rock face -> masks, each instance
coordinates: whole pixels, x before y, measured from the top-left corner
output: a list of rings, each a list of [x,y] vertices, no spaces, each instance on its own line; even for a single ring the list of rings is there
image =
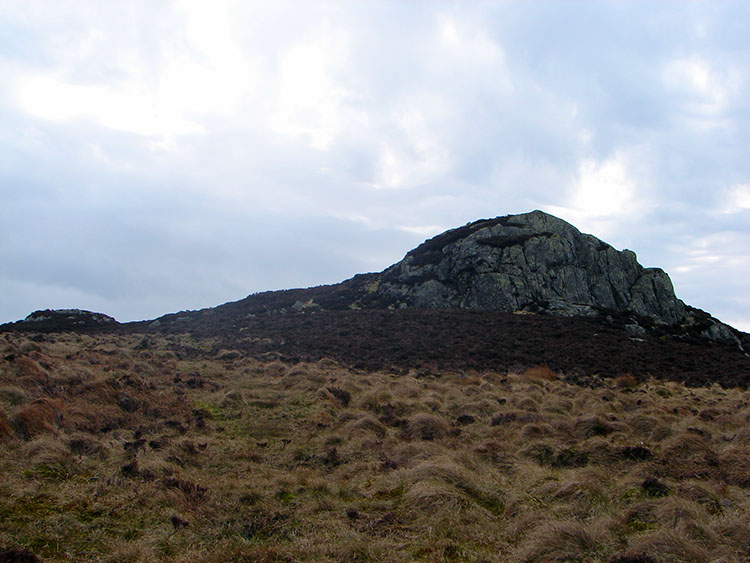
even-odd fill
[[[569,223],[541,211],[479,221],[448,231],[429,240],[407,254],[405,258],[380,274],[376,292],[399,306],[426,308],[452,308],[503,311],[541,311],[567,316],[595,316],[603,312],[628,312],[658,324],[671,325],[687,319],[686,306],[675,295],[670,279],[662,269],[641,267],[632,251],[619,251],[592,235],[583,234]]]
[[[159,322],[170,326],[183,320],[219,324],[222,318],[233,317],[240,326],[243,319],[262,314],[288,313],[301,314],[352,309],[449,309],[525,313],[543,313],[569,317],[597,317],[620,326],[635,338],[651,333],[682,339],[696,338],[732,342],[742,349],[744,345],[740,333],[704,312],[686,305],[676,297],[669,277],[662,269],[641,267],[632,251],[619,251],[594,236],[582,233],[569,223],[541,211],[477,221],[445,232],[427,241],[408,253],[403,260],[378,273],[360,274],[337,284],[303,289],[264,292],[208,310],[164,316]]]

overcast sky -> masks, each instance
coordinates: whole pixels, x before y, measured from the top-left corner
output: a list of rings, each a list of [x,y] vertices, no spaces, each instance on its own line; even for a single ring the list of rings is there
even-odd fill
[[[522,2],[354,1],[335,2],[0,0],[0,322],[18,320],[35,309],[76,307],[104,312],[126,322],[238,300],[253,292],[338,282],[360,272],[383,270],[428,237],[473,220],[542,208],[617,247],[634,249],[643,265],[663,267],[670,275],[680,298],[750,332],[750,2],[526,1]]]

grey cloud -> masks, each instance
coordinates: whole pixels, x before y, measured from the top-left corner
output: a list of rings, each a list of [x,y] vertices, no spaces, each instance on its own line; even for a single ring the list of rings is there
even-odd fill
[[[550,207],[570,209],[583,161],[600,164],[621,155],[643,205],[634,213],[606,217],[612,244],[634,248],[645,263],[671,268],[678,295],[750,327],[750,305],[741,299],[747,288],[748,213],[719,214],[727,187],[750,183],[750,165],[747,161],[749,10],[743,3],[557,2],[455,4],[446,2],[279,3],[261,5],[239,4],[226,37],[237,48],[253,82],[233,106],[187,108],[182,116],[203,128],[202,134],[153,136],[116,131],[90,118],[54,121],[24,114],[9,91],[0,94],[2,158],[0,164],[2,284],[12,287],[0,303],[0,320],[14,320],[23,312],[81,298],[124,320],[220,303],[258,290],[333,282],[358,272],[385,268],[436,229],[456,226],[477,218]],[[74,83],[116,85],[137,78],[147,90],[156,88],[174,57],[213,64],[211,49],[222,45],[193,43],[188,15],[177,6],[143,2],[116,6],[70,3],[54,10],[40,3],[24,9],[4,6],[1,63],[11,70],[9,84],[31,72],[53,72]],[[333,91],[322,94],[334,117],[330,142],[325,148],[310,146],[310,132],[292,133],[273,129],[267,120],[279,103],[284,58],[290,48],[328,38],[341,50],[325,71]],[[713,116],[701,117],[701,92],[664,79],[669,63],[691,57],[708,64],[710,79],[722,80],[727,94]],[[685,236],[706,237],[725,231],[736,233],[722,263],[685,269],[693,250]],[[382,187],[384,151],[392,150],[406,180],[394,189]],[[304,107],[290,117],[324,125],[328,116]],[[441,26],[455,22],[456,42],[440,40]]]

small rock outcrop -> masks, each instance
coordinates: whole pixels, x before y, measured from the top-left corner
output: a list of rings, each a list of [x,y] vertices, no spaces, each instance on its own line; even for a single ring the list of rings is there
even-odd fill
[[[48,309],[35,311],[27,316],[23,321],[19,321],[15,324],[22,328],[39,332],[47,332],[67,330],[97,330],[115,327],[119,325],[115,318],[101,313],[77,309]]]
[[[619,251],[594,236],[582,233],[569,223],[541,211],[479,221],[448,231],[429,240],[407,254],[403,260],[384,271],[380,276],[377,292],[394,300],[398,305],[425,308],[453,308],[516,312],[545,312],[566,316],[596,316],[604,312],[627,312],[662,325],[670,325],[686,321],[686,305],[676,297],[669,276],[659,268],[645,268],[638,263],[635,253],[629,250]]]

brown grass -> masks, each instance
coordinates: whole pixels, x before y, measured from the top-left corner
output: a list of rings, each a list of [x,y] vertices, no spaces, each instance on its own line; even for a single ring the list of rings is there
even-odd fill
[[[232,354],[216,357],[220,347],[188,335],[150,336],[147,350],[139,346],[144,337],[63,335],[46,336],[27,351],[35,364],[25,363],[23,379],[16,360],[0,359],[0,412],[9,414],[8,426],[27,441],[4,441],[0,451],[0,545],[28,548],[46,561],[595,561],[629,563],[672,561],[750,561],[750,432],[750,393],[736,389],[690,388],[672,383],[599,381],[580,388],[557,378],[486,372],[440,372],[439,366],[409,374],[355,370],[333,361],[289,364]],[[23,339],[8,334],[8,346],[16,351]],[[58,417],[65,405],[64,425]]]
[[[612,541],[605,526],[600,523],[594,526],[578,521],[561,521],[542,524],[536,529],[534,539],[523,546],[516,554],[517,560],[542,563],[565,562],[575,560],[592,560],[601,550],[604,544]]]
[[[40,366],[38,362],[27,356],[17,356],[13,362],[18,378],[29,378],[37,380],[46,376],[47,372]]]
[[[23,439],[28,440],[41,433],[46,432],[57,433],[57,430],[63,419],[64,404],[62,400],[43,397],[35,400],[18,411],[13,418],[13,424],[17,431]]]
[[[0,401],[4,402],[10,406],[15,406],[29,402],[31,398],[30,394],[23,388],[17,385],[6,385],[1,387],[0,388]]]
[[[750,445],[745,444],[741,445],[729,445],[718,457],[718,462],[723,474],[724,479],[730,484],[745,488],[750,488]]]
[[[432,440],[441,438],[447,433],[448,426],[445,420],[440,416],[428,413],[420,413],[408,419],[406,427],[408,434],[411,438],[425,440]]]
[[[721,561],[730,559],[721,559],[722,555],[726,556],[726,552],[722,553],[714,549],[709,549],[689,537],[684,531],[667,528],[656,532],[637,537],[633,543],[632,549],[636,552],[649,554],[666,563],[704,563],[710,561]]]
[[[638,381],[632,374],[628,373],[623,375],[617,376],[614,380],[615,386],[620,389],[632,389],[638,386]]]
[[[547,365],[538,365],[526,369],[522,374],[527,380],[538,383],[556,381],[558,377]]]
[[[347,425],[347,435],[351,438],[358,434],[364,433],[373,435],[377,438],[381,439],[386,435],[387,431],[386,427],[372,415],[366,414]]]
[[[10,427],[8,424],[7,419],[2,409],[0,407],[0,441],[6,439],[10,438],[12,436],[12,432]]]

